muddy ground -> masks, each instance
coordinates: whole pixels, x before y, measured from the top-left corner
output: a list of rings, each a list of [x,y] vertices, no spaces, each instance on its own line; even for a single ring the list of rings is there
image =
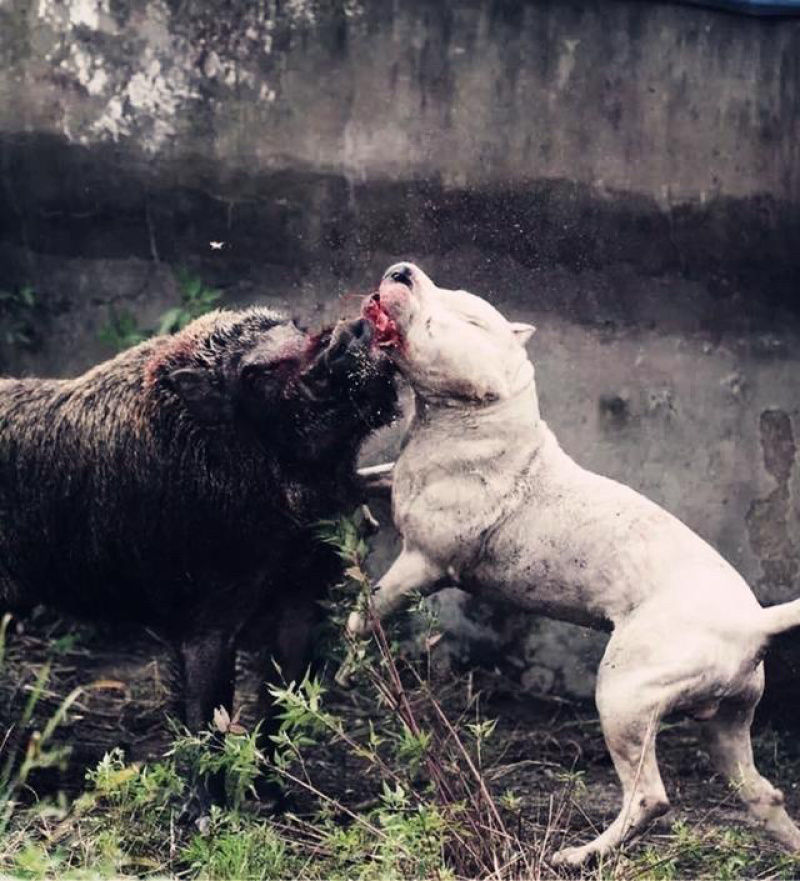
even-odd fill
[[[13,623],[8,632],[0,677],[0,727],[7,734],[3,750],[11,750],[45,722],[75,686],[84,688],[56,737],[71,749],[63,766],[38,773],[31,782],[39,797],[61,791],[74,795],[83,788],[85,768],[93,766],[112,747],[121,746],[131,762],[162,755],[169,741],[164,717],[177,714],[174,665],[169,647],[151,633],[100,630],[42,613],[26,621]],[[582,841],[612,819],[618,807],[619,791],[593,706],[547,697],[524,696],[504,674],[483,672],[439,674],[437,693],[453,715],[479,692],[482,716],[499,719],[487,758],[487,777],[496,795],[510,790],[522,800],[518,812],[521,837],[542,835],[555,812],[559,814],[551,846]],[[701,837],[720,826],[753,831],[741,847],[759,861],[774,852],[773,845],[750,826],[734,795],[722,780],[715,777],[699,739],[698,723],[677,719],[665,725],[659,739],[660,764],[674,809],[649,832],[642,847],[675,845],[674,822],[681,819]],[[339,745],[312,747],[308,757],[317,786],[343,803],[357,809],[369,805],[377,793],[376,784],[365,776],[361,762]],[[763,773],[784,790],[790,812],[800,819],[800,742],[794,734],[762,723],[755,734],[757,760]],[[380,731],[381,716],[372,698],[362,690],[343,691],[330,684],[327,701],[356,727],[371,720]],[[32,723],[23,729],[18,726],[37,679],[44,683]],[[247,684],[239,699],[246,711],[255,687],[243,661],[243,676]],[[301,791],[294,796],[298,810],[312,807]]]

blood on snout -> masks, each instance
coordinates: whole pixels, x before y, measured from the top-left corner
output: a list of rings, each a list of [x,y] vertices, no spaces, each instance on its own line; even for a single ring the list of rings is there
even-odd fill
[[[308,338],[305,335],[301,337],[290,339],[277,348],[273,356],[269,361],[270,365],[283,370],[297,368],[303,365],[310,353]]]
[[[382,348],[402,346],[402,337],[395,321],[388,312],[393,300],[397,303],[397,298],[384,294],[383,285],[381,291],[373,293],[364,302],[362,309],[362,316],[371,322],[375,331],[373,344]]]
[[[387,315],[379,301],[374,299],[369,299],[362,310],[363,317],[370,321],[375,329],[374,344],[380,347],[384,347],[396,345],[400,339],[398,330],[395,321]]]
[[[306,356],[311,359],[317,356],[329,344],[334,329],[330,327],[326,327],[317,332],[308,336],[306,344]]]
[[[389,280],[385,280],[381,284],[377,293],[380,302],[384,310],[390,313],[401,309],[407,305],[409,298],[410,291],[407,285]]]

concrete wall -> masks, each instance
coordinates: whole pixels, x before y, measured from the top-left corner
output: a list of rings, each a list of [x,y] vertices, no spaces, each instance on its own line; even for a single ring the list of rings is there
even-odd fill
[[[740,568],[765,600],[797,595],[800,558],[797,440],[800,364],[800,23],[763,21],[655,2],[344,0],[229,0],[224,4],[154,0],[0,0],[0,290],[31,284],[39,297],[36,346],[4,345],[5,370],[74,373],[108,353],[96,337],[111,307],[130,309],[148,324],[177,298],[174,268],[184,264],[224,290],[228,304],[266,300],[313,323],[327,320],[348,306],[341,295],[370,289],[387,263],[413,257],[440,283],[465,286],[540,329],[532,343],[545,415],[567,450],[588,466],[629,482],[686,520]],[[463,619],[463,599],[451,595],[441,612],[457,631],[453,651],[481,644],[490,658],[510,655],[523,682],[532,689],[590,693],[592,667],[604,639],[567,626],[532,621],[523,628],[478,610]],[[374,442],[370,455],[381,458],[397,438]]]

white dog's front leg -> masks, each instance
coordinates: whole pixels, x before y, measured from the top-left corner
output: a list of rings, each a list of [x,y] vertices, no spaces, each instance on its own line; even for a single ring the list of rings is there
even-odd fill
[[[445,574],[422,553],[415,549],[404,548],[400,555],[381,579],[371,595],[370,604],[374,613],[380,620],[394,612],[406,603],[410,595],[417,591],[423,591],[434,586]],[[363,613],[354,612],[348,617],[347,628],[352,635],[362,635],[368,630],[368,624]]]

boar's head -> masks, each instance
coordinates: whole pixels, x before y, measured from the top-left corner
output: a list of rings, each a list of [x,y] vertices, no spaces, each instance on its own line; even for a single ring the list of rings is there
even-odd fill
[[[373,332],[370,323],[358,318],[312,336],[270,310],[255,308],[240,312],[215,312],[200,318],[172,338],[167,338],[145,367],[146,382],[177,403],[185,416],[206,427],[234,426],[304,457],[362,439],[372,430],[390,421],[395,413],[394,367],[371,344]]]

